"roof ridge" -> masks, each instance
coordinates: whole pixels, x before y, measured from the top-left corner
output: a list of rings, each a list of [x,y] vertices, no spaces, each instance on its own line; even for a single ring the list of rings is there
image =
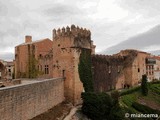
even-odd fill
[[[48,40],[52,41],[48,38],[43,38],[45,39],[41,39],[30,42],[26,43],[19,44],[18,46],[23,45],[33,44],[39,42],[46,40]]]

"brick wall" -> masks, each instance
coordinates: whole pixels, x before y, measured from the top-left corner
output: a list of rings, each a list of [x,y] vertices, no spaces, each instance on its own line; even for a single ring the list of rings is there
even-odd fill
[[[38,70],[41,71],[43,73],[42,77],[41,75],[37,76],[40,78],[52,78],[52,66],[49,65],[52,63],[52,56],[50,60],[47,56],[44,55],[48,55],[51,50],[53,45],[51,44],[53,43],[50,39],[46,38],[47,39],[44,39],[36,41],[24,43],[19,45],[15,47],[15,78],[28,78],[29,76],[28,70],[29,64],[29,59],[33,58],[31,56],[33,55],[37,61],[35,65],[36,65],[37,69],[38,69],[38,66],[41,66],[42,69]],[[48,65],[49,67],[49,74],[45,74],[45,65]],[[39,60],[39,59],[41,55],[41,60]]]
[[[41,81],[37,81],[33,83],[18,85],[10,87],[0,88],[0,120],[25,120],[30,119],[44,112],[58,104],[64,101],[64,83],[63,79],[59,78],[55,79],[49,79]]]

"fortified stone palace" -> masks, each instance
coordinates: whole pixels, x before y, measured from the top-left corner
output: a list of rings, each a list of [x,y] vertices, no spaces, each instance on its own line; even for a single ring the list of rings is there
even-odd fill
[[[10,76],[14,70],[15,72],[15,77],[20,79],[12,80],[16,82],[18,80],[22,84],[4,87],[0,89],[0,120],[26,120],[31,119],[36,116],[43,113],[64,101],[72,102],[74,105],[78,104],[81,100],[81,94],[83,91],[83,85],[80,79],[78,70],[78,66],[81,56],[80,58],[81,53],[86,52],[87,54],[91,52],[91,57],[93,80],[94,88],[95,92],[103,91],[105,92],[114,89],[119,89],[131,87],[137,85],[141,82],[142,75],[145,74],[147,75],[149,81],[156,80],[154,79],[160,80],[160,56],[154,56],[148,53],[136,50],[123,50],[116,54],[110,56],[106,55],[95,55],[95,45],[93,45],[93,41],[91,39],[91,32],[83,28],[76,27],[75,25],[70,25],[72,26],[52,31],[53,36],[52,40],[48,39],[48,38],[35,41],[32,41],[32,36],[25,36],[25,43],[19,45],[15,47],[15,71],[13,67],[13,64],[0,60],[0,66],[1,80],[7,77],[7,70]],[[20,78],[34,78],[34,80],[23,80]]]
[[[32,41],[32,36],[25,36],[25,43],[19,45],[15,47],[15,68],[16,78],[56,78],[63,77],[65,78],[64,83],[64,93],[66,100],[71,102],[75,104],[79,103],[83,89],[83,85],[79,78],[78,67],[81,50],[91,50],[92,58],[91,56],[92,62],[92,67],[94,87],[95,91],[99,92],[100,91],[106,91],[114,89],[120,89],[137,85],[141,82],[142,75],[147,74],[150,78],[150,80],[156,79],[160,79],[160,73],[159,64],[157,69],[156,78],[152,70],[151,72],[150,65],[151,67],[155,66],[156,62],[151,62],[158,60],[156,56],[151,56],[151,54],[145,52],[134,50],[124,50],[116,54],[111,56],[105,55],[95,55],[95,45],[93,45],[93,41],[91,39],[91,32],[85,28],[81,28],[74,26],[76,25],[71,25],[72,26],[56,30],[55,28],[53,31],[53,36],[52,40],[47,38],[42,40]]]

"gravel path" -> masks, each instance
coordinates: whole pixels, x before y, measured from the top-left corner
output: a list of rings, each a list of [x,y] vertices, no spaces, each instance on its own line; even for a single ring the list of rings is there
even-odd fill
[[[82,107],[80,104],[79,106],[75,106],[71,109],[70,113],[62,120],[91,120],[89,119],[81,112],[81,107]]]
[[[75,114],[78,108],[77,107],[73,107],[70,112],[64,119],[65,120],[72,120],[72,118]]]

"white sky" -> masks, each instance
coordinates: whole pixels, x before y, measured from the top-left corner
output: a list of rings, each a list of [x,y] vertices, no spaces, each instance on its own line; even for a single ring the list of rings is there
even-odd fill
[[[107,48],[122,42],[133,36],[135,36],[148,30],[154,27],[160,23],[160,0],[0,0],[0,59],[7,59],[5,60],[13,59],[14,48],[15,46],[24,42],[24,35],[32,35],[33,40],[41,39],[47,37],[51,39],[52,37],[52,29],[57,28],[73,24],[90,29],[92,33],[92,39],[97,46],[96,50],[97,52],[105,50]],[[145,46],[145,50],[151,48]]]

